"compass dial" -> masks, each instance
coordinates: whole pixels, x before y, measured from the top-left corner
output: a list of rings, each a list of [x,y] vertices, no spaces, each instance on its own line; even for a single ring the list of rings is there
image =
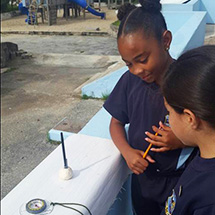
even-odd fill
[[[42,212],[46,209],[46,205],[47,206],[45,201],[41,199],[34,199],[30,201],[26,204],[26,209],[29,213],[34,214],[38,214]]]

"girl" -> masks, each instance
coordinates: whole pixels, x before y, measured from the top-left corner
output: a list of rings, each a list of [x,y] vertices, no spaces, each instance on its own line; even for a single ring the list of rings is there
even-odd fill
[[[119,52],[129,69],[121,78],[106,102],[103,107],[112,115],[110,126],[111,137],[123,156],[129,168],[133,171],[132,180],[132,199],[134,210],[138,215],[154,215],[159,214],[164,206],[165,201],[186,166],[192,158],[192,154],[186,161],[182,167],[177,169],[178,160],[180,156],[182,144],[175,136],[170,128],[161,123],[159,124],[160,130],[157,126],[159,121],[164,120],[167,113],[160,90],[160,86],[163,75],[169,67],[173,60],[168,52],[172,38],[171,32],[167,30],[166,24],[163,16],[160,11],[161,6],[158,0],[143,0],[141,3],[142,7],[137,8],[128,4],[119,10],[118,17],[121,21],[118,33],[118,46]],[[154,147],[154,151],[166,151],[162,153],[158,153],[151,151],[147,157],[143,160],[143,155],[148,146],[151,143],[163,146],[159,149]],[[129,122],[128,140],[127,140],[124,126]],[[122,15],[123,10],[126,15]],[[151,134],[155,132],[159,135]],[[160,137],[157,142],[156,137]]]
[[[196,156],[182,175],[173,191],[171,196],[167,199],[165,210],[165,214],[169,215],[172,214],[182,215],[186,214],[193,215],[215,215],[215,46],[204,46],[190,51],[182,55],[171,67],[165,76],[163,86],[162,88],[165,99],[165,104],[169,113],[169,118],[172,130],[179,139],[187,146],[198,146],[200,150],[200,155]]]

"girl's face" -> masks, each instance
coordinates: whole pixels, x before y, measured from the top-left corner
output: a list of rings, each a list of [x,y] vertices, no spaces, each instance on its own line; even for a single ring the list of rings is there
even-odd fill
[[[166,109],[168,110],[169,114],[169,120],[170,126],[173,132],[176,136],[179,139],[185,144],[183,145],[192,146],[196,146],[196,144],[194,144],[194,135],[193,130],[190,124],[189,116],[185,113],[180,114],[175,111],[166,101],[164,98]]]
[[[166,48],[170,45],[171,40],[167,42],[170,44],[166,44],[162,41],[160,42],[152,36],[145,38],[143,33],[137,32],[127,35],[123,35],[118,38],[118,49],[123,61],[125,62],[129,69],[132,74],[136,75],[146,82],[149,83],[155,82],[159,84],[159,83],[164,72],[165,72],[169,65],[171,58]]]

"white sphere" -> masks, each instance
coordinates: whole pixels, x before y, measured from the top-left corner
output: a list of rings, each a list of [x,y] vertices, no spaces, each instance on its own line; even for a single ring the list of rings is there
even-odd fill
[[[73,175],[72,170],[69,166],[68,168],[62,168],[59,172],[59,177],[63,180],[67,180],[71,179]]]

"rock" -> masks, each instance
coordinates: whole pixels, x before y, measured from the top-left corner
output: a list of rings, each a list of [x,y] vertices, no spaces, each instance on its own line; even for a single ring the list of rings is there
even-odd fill
[[[8,61],[15,58],[16,54],[18,51],[18,45],[14,43],[8,42],[5,42],[1,43],[1,68],[7,67],[6,66]]]
[[[24,54],[27,54],[27,52],[21,49],[17,51],[16,54],[18,56],[20,56]]]
[[[29,59],[33,57],[32,54],[22,54],[21,57],[21,59]]]

